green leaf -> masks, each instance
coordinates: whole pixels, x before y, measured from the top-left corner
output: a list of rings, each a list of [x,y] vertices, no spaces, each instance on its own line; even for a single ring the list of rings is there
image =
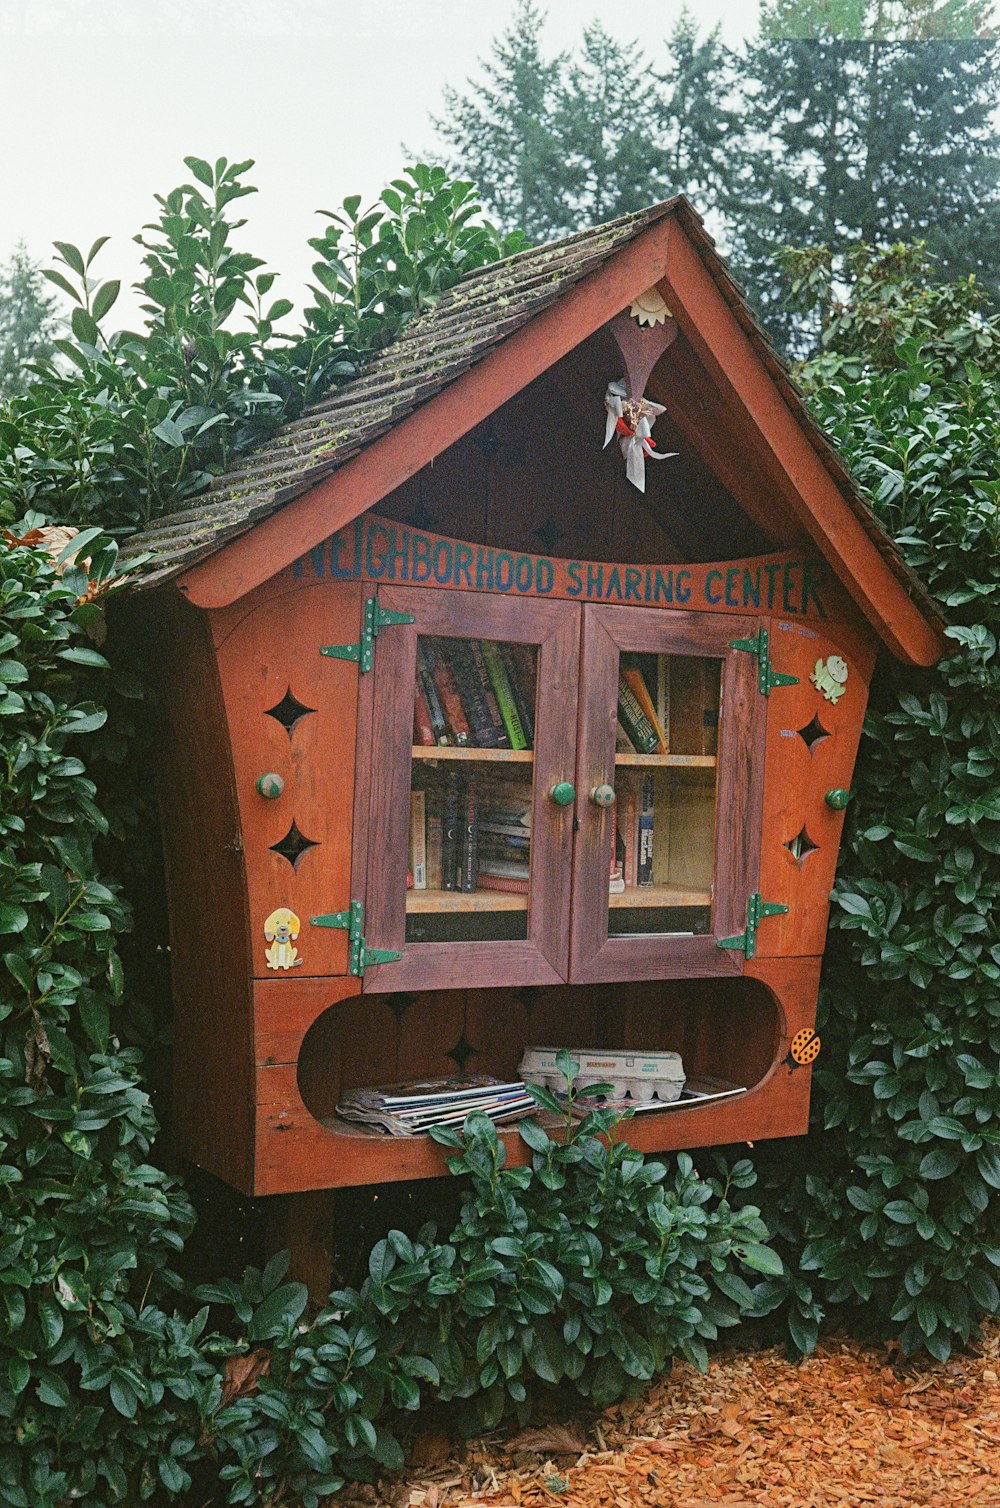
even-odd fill
[[[252,1322],[248,1328],[248,1338],[252,1341],[260,1341],[274,1338],[283,1334],[297,1321],[305,1309],[308,1299],[308,1291],[304,1284],[287,1283],[274,1290],[255,1310]]]
[[[919,1169],[920,1176],[933,1180],[940,1179],[950,1176],[955,1170],[961,1160],[961,1152],[956,1148],[936,1148],[924,1155],[921,1161]]]
[[[92,305],[92,313],[95,321],[100,321],[111,309],[119,296],[121,284],[119,280],[108,280],[98,289],[94,297]]]
[[[20,933],[28,926],[28,913],[22,906],[10,903],[0,902],[0,934]]]
[[[99,330],[92,316],[82,307],[78,307],[72,311],[71,326],[74,335],[81,344],[92,346],[96,346],[99,340]]]
[[[65,262],[75,272],[83,278],[86,270],[84,259],[80,251],[70,243],[54,240],[53,244]]]
[[[735,1245],[734,1249],[745,1265],[758,1272],[771,1277],[781,1277],[784,1272],[784,1266],[780,1258],[772,1249],[755,1242],[740,1242]]]

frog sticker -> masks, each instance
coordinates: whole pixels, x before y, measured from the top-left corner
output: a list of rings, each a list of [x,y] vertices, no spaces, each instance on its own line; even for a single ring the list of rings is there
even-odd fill
[[[849,672],[847,662],[839,655],[831,655],[825,661],[818,659],[809,678],[812,683],[827,701],[835,705],[844,694]]]

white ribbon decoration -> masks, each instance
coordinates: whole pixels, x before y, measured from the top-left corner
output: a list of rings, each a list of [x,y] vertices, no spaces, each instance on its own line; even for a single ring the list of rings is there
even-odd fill
[[[641,492],[645,492],[645,458],[659,461],[675,457],[680,453],[660,453],[651,440],[651,423],[665,411],[663,406],[644,399],[641,401],[641,415],[632,434],[619,436],[620,447],[626,462],[626,478]],[[618,420],[625,421],[624,404],[628,396],[627,388],[621,381],[612,381],[606,390],[605,405],[607,412],[604,449],[616,434]]]

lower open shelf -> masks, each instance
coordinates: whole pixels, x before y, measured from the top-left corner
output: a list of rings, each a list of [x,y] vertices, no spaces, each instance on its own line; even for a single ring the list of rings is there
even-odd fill
[[[472,990],[352,997],[324,1011],[303,1039],[296,1068],[289,1064],[308,1117],[303,1127],[300,1112],[276,1117],[275,1129],[305,1133],[309,1150],[294,1167],[288,1162],[293,1138],[275,1137],[275,1177],[300,1179],[299,1187],[332,1187],[436,1176],[445,1171],[446,1151],[424,1133],[401,1138],[339,1117],[335,1110],[345,1090],[468,1073],[515,1079],[524,1047],[535,1044],[680,1052],[688,1077],[723,1079],[747,1088],[743,1094],[636,1114],[621,1125],[624,1139],[646,1153],[753,1139],[759,1135],[793,1134],[804,1126],[808,1075],[804,1071],[789,1081],[792,1108],[783,1120],[772,1105],[773,1086],[788,1076],[775,1057],[785,1029],[782,1011],[771,991],[756,980],[733,975],[713,978],[522,989]],[[526,1163],[531,1156],[514,1122],[497,1129],[511,1165]],[[563,1120],[545,1115],[538,1117],[558,1135]],[[262,1171],[262,1190],[277,1188]]]

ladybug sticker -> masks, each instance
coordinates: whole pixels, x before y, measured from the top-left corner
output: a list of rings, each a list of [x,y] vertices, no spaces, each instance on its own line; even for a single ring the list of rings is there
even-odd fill
[[[812,1028],[803,1028],[792,1039],[788,1053],[784,1060],[791,1074],[797,1066],[810,1066],[818,1056],[821,1049],[821,1039]]]

